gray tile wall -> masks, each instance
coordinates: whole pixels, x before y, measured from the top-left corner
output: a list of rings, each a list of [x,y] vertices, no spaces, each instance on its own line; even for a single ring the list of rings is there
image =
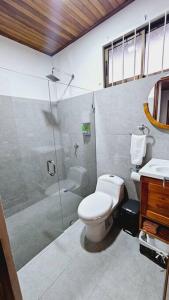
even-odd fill
[[[46,161],[49,159],[54,159],[54,146],[53,142],[52,125],[47,121],[46,112],[49,113],[49,102],[36,100],[15,98],[3,96],[0,96],[0,110],[1,114],[0,119],[0,194],[2,199],[6,214],[8,216],[44,198],[44,192],[47,187],[56,181],[56,178],[53,178],[48,175],[46,169]],[[58,133],[56,130],[56,144],[58,147],[58,156],[62,155],[62,150],[59,143],[60,142]],[[62,166],[60,162],[60,178],[62,175]]]
[[[104,89],[95,93],[96,119],[96,138],[97,160],[97,176],[106,173],[116,174],[124,178],[128,192],[130,198],[138,199],[139,191],[139,183],[134,183],[130,178],[130,168],[132,167],[130,157],[130,140],[131,138],[130,133],[140,134],[139,130],[136,128],[143,123],[149,127],[151,137],[148,138],[147,153],[145,162],[149,160],[151,157],[165,159],[169,159],[169,132],[160,130],[152,126],[146,118],[143,109],[143,103],[147,101],[149,93],[154,84],[161,75],[156,75],[147,78]]]
[[[55,130],[55,137],[57,152],[57,161],[59,172],[59,179],[64,179],[67,175],[67,171],[70,166],[82,166],[87,169],[89,178],[89,188],[87,194],[94,191],[96,183],[96,150],[97,148],[97,176],[106,173],[112,173],[124,177],[129,197],[138,199],[139,188],[139,184],[134,183],[130,178],[130,169],[132,166],[130,160],[130,133],[139,133],[138,129],[138,125],[144,124],[149,127],[151,137],[148,138],[147,156],[145,162],[152,157],[169,159],[169,133],[158,129],[152,126],[145,117],[143,110],[143,103],[147,100],[149,92],[154,84],[161,75],[151,76],[151,77],[127,83],[92,93],[58,102],[53,104],[53,114],[50,113],[49,102],[0,96],[0,110],[1,112],[0,123],[0,194],[3,200],[7,216],[46,197],[44,193],[46,188],[56,181],[56,178],[49,177],[46,171],[46,162],[49,158],[55,160],[53,138],[53,125]],[[92,130],[91,137],[84,137],[81,131],[82,111],[90,111],[91,125]],[[74,153],[74,145],[76,142],[79,146],[77,158]],[[96,111],[94,116],[91,108],[94,98]],[[95,146],[95,131],[94,120],[96,123],[96,148]]]
[[[86,195],[94,192],[96,184],[96,152],[95,129],[95,118],[94,114],[92,110],[93,97],[93,93],[89,93],[84,95],[75,97],[62,101],[58,102],[58,110],[59,122],[60,126],[59,128],[61,139],[61,143],[64,150],[64,163],[65,173],[67,170],[70,166],[81,166],[87,169],[89,181],[89,185],[88,190],[85,191]],[[89,112],[90,116],[91,124],[91,136],[87,137],[84,137],[81,131],[82,115],[83,112]],[[74,151],[74,145],[76,142],[79,146],[76,158]]]
[[[0,193],[3,203],[6,215],[9,216],[41,200],[46,197],[45,190],[59,179],[61,180],[67,177],[68,168],[71,166],[82,166],[87,169],[89,178],[89,189],[84,191],[86,195],[94,191],[96,183],[96,165],[94,115],[91,109],[93,98],[93,93],[88,95],[80,96],[57,103],[52,102],[52,112],[48,101],[25,99],[0,96],[0,110],[1,114],[0,119]],[[90,111],[92,132],[90,137],[84,138],[81,132],[81,115],[84,110]],[[52,177],[47,174],[46,165],[47,160],[56,160],[57,157],[57,164],[58,176]],[[74,143],[80,144],[76,158],[74,154]],[[53,129],[54,127],[55,146],[53,136]],[[56,155],[55,157],[54,145],[56,148]]]

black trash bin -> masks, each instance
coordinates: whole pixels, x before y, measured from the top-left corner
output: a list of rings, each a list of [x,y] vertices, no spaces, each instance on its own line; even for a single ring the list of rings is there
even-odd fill
[[[124,203],[120,210],[120,219],[119,217],[120,223],[120,227],[123,228],[124,231],[132,235],[133,236],[137,236],[139,231],[139,218],[140,204],[138,201],[131,199],[130,199],[126,202]]]

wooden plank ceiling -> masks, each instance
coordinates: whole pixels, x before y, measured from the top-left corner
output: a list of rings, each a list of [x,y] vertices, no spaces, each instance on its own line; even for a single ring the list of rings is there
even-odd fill
[[[106,19],[133,1],[134,0],[0,0],[0,34],[49,55],[53,55],[58,52],[77,39]]]

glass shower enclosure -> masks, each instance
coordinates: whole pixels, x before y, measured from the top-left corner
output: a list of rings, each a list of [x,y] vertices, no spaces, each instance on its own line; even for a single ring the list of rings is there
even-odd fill
[[[93,93],[60,101],[55,98],[51,99],[51,89],[52,87],[48,81],[44,79],[38,79],[42,81],[48,91],[48,99],[45,100],[22,97],[3,95],[0,96],[0,109],[1,113],[0,122],[0,193],[6,219],[13,256],[17,270],[23,266],[63,232],[68,227],[77,220],[77,209],[80,202],[85,196],[94,191],[96,182],[95,140],[94,113],[92,108],[93,102]],[[90,122],[90,132],[84,134],[82,126],[85,112],[88,124]]]

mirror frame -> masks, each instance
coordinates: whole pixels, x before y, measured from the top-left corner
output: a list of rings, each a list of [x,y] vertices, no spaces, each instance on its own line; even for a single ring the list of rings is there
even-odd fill
[[[160,122],[155,120],[152,116],[149,110],[148,104],[147,102],[143,104],[144,108],[144,112],[147,118],[151,124],[160,129],[162,129],[169,130],[169,125],[168,125],[161,123]]]

